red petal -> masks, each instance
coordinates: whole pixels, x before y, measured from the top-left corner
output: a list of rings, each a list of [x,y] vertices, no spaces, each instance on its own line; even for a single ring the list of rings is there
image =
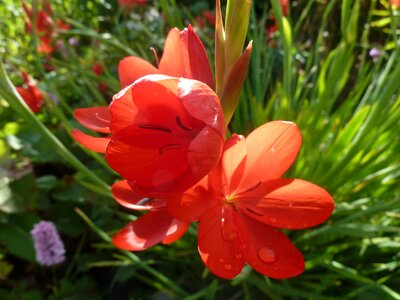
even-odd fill
[[[133,102],[132,98],[131,87],[126,87],[125,89],[121,90],[118,94],[114,95],[113,100],[109,106],[110,120],[110,125],[109,125],[111,133],[114,135],[119,131],[133,124],[137,113],[137,109]]]
[[[138,57],[130,56],[123,58],[119,63],[118,69],[120,82],[122,88],[126,87],[134,82],[139,78],[146,75],[153,74],[157,74],[160,72],[153,65],[146,61]]]
[[[234,135],[225,142],[223,156],[221,162],[222,166],[222,170],[220,171],[222,175],[222,183],[225,189],[223,194],[227,195],[234,194],[238,186],[243,175],[243,172],[245,167],[247,151],[246,142],[244,136]]]
[[[240,226],[241,232],[241,236],[244,237],[245,248],[244,250],[247,261],[257,272],[269,277],[279,279],[294,277],[300,274],[304,271],[304,260],[303,255],[299,251],[282,232],[275,228],[259,222],[242,214],[243,226]]]
[[[137,219],[136,221],[130,223],[113,237],[113,243],[118,247],[125,250],[134,251],[138,251],[146,249],[153,246],[166,238],[166,236],[171,234],[171,226],[173,227],[172,231],[175,232],[174,228],[176,228],[176,220],[165,210],[159,211],[150,212]]]
[[[238,214],[231,208],[224,208],[218,206],[208,212],[200,219],[198,231],[198,248],[202,260],[210,271],[214,274],[222,278],[231,279],[240,273],[245,263],[243,252],[235,223]],[[223,222],[230,222],[224,226]]]
[[[150,199],[146,198],[134,191],[133,191],[126,180],[122,180],[117,182],[112,185],[112,192],[113,196],[118,203],[123,206],[130,209],[139,210],[158,210],[166,207],[166,201],[161,199]]]
[[[189,189],[182,194],[179,194],[168,197],[167,202],[167,207],[169,212],[175,217],[181,220],[188,221],[196,221],[208,210],[217,204],[218,198],[214,195],[208,191],[208,177],[204,177],[199,183]]]
[[[109,110],[107,106],[99,107],[84,108],[76,109],[74,112],[74,116],[78,121],[80,123],[87,128],[93,130],[97,132],[106,133],[110,132],[109,126],[110,118]]]
[[[133,125],[118,132],[111,140],[107,148],[106,155],[106,159],[109,165],[123,177],[140,185],[151,187],[155,187],[167,184],[173,184],[175,180],[185,172],[188,167],[186,156],[186,148],[180,144],[181,140],[177,139],[170,133],[158,130],[146,130],[141,128],[137,125]]]
[[[94,137],[86,134],[80,131],[80,130],[75,129],[71,131],[71,133],[73,137],[78,143],[92,151],[103,153],[106,151],[106,148],[110,140],[110,138],[102,137]]]
[[[263,183],[258,187],[251,191],[237,195],[237,205],[247,214],[251,217],[260,221],[279,228],[298,229],[302,229],[317,225],[325,221],[331,214],[334,207],[334,203],[332,198],[325,190],[318,186],[309,182],[298,179],[278,179]]]
[[[169,228],[166,236],[162,241],[163,244],[170,244],[180,239],[187,230],[190,224],[189,222],[183,222],[177,219],[173,219]]]
[[[239,189],[243,191],[253,187],[261,181],[265,181],[279,178],[284,174],[294,161],[301,147],[301,134],[298,128],[294,123],[282,121],[275,121],[264,124],[256,129],[246,138],[247,150],[247,158],[246,165],[242,181]]]
[[[190,78],[190,68],[188,55],[186,46],[182,44],[180,36],[180,31],[176,28],[170,30],[165,43],[164,50],[159,66],[159,71],[160,73],[172,76]]]
[[[209,60],[204,46],[201,41],[197,35],[193,30],[192,26],[190,24],[187,29],[183,30],[181,33],[181,39],[184,45],[186,46],[188,53],[190,68],[191,79],[195,79],[205,83],[214,91],[214,82],[212,72],[210,66]]]
[[[219,98],[206,84],[196,81],[180,78],[178,85],[178,94],[181,99],[182,103],[189,114],[220,132],[221,136],[224,137],[225,131],[225,124],[222,110]]]

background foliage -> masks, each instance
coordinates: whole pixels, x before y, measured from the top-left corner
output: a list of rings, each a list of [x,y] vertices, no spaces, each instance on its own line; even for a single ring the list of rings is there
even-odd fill
[[[39,114],[33,115],[16,103],[1,84],[0,116],[0,299],[7,299],[343,299],[400,299],[400,155],[400,86],[399,11],[384,0],[291,1],[285,27],[280,18],[279,1],[254,1],[248,39],[255,41],[249,73],[238,109],[230,126],[230,132],[248,133],[257,126],[270,120],[281,119],[297,122],[303,134],[303,145],[300,155],[288,175],[309,180],[326,188],[335,197],[336,210],[327,223],[311,230],[286,232],[304,254],[307,262],[305,274],[289,280],[270,280],[247,268],[233,281],[221,280],[208,273],[197,255],[195,227],[174,245],[153,247],[145,252],[133,253],[118,250],[110,243],[110,236],[136,216],[118,206],[109,195],[108,186],[118,178],[101,157],[79,147],[70,137],[69,129],[80,127],[71,115],[74,108],[107,104],[119,88],[117,73],[118,60],[128,55],[138,55],[155,63],[150,47],[154,47],[160,57],[166,34],[171,27],[193,23],[213,58],[213,27],[203,18],[203,11],[215,9],[213,1],[197,1],[159,0],[130,10],[119,7],[117,1],[52,1],[55,16],[71,24],[71,29],[58,33],[59,47],[52,57],[36,52],[37,38],[25,32],[25,16],[19,0],[3,0],[0,4],[0,53],[12,82],[16,85],[22,84],[19,70],[24,69],[38,80],[39,87],[46,93],[45,106]],[[43,268],[36,263],[30,230],[41,219],[54,221],[66,245],[67,262],[55,268]],[[274,13],[281,30],[268,35]],[[381,51],[380,58],[372,59],[368,52],[375,47]],[[102,65],[103,73],[99,75],[91,70],[96,63]]]

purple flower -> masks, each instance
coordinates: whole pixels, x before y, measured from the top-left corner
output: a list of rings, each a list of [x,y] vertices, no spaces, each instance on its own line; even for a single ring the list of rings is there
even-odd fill
[[[47,266],[52,266],[61,263],[65,260],[65,250],[63,242],[61,240],[56,228],[52,222],[42,221],[35,225],[31,232],[34,241],[34,245],[36,252],[36,258],[38,262],[42,265]]]
[[[373,48],[369,51],[369,55],[372,59],[376,60],[381,54],[381,53],[377,48]]]

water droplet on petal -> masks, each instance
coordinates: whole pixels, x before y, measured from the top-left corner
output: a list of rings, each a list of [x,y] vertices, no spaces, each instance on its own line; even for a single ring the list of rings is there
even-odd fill
[[[293,202],[289,202],[288,205],[290,207],[294,206],[293,205]]]
[[[229,242],[233,241],[234,240],[238,237],[236,228],[236,224],[234,223],[234,219],[230,208],[225,208],[227,209],[223,209],[222,214],[221,224],[222,228],[222,235],[225,240]]]
[[[241,259],[242,257],[242,253],[241,252],[237,252],[235,255],[236,260],[237,259]]]
[[[224,261],[221,257],[219,260],[220,263],[223,263]]]
[[[274,224],[277,223],[278,220],[276,218],[272,217],[270,218],[270,222]]]
[[[229,270],[228,271],[232,269],[232,265],[228,264],[224,265],[225,270]]]
[[[268,247],[263,247],[265,248],[260,249],[258,254],[260,259],[265,262],[268,263],[272,263],[276,261],[277,260],[277,256],[274,250]]]

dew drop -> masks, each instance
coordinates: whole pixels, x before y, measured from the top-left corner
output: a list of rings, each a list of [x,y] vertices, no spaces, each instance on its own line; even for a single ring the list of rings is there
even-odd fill
[[[289,202],[288,205],[290,207],[294,206],[293,205],[293,202]]]
[[[258,254],[260,259],[265,262],[268,263],[272,263],[276,261],[277,260],[277,256],[274,250],[268,247],[261,248]]]
[[[270,218],[270,222],[274,224],[277,223],[278,220],[276,218],[272,217]]]
[[[229,270],[228,271],[232,269],[232,265],[228,264],[224,265],[225,270]]]
[[[224,263],[224,261],[221,257],[219,260],[220,263]]]

